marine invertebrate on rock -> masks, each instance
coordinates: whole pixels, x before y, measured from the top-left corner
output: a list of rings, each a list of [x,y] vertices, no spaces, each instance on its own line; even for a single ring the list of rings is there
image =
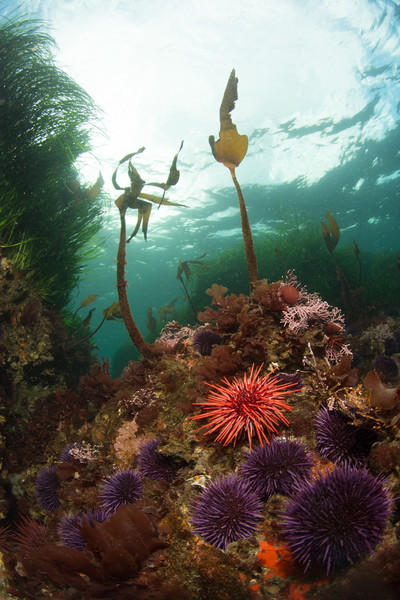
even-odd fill
[[[9,526],[5,526],[7,527],[0,527],[0,552],[3,552],[9,550],[12,546],[10,538],[10,530]]]
[[[251,536],[255,531],[259,520],[263,518],[262,511],[262,504],[258,497],[242,479],[229,475],[212,482],[200,495],[194,502],[191,511],[191,522],[195,532],[214,547],[225,549],[229,543]]]
[[[329,574],[338,567],[354,563],[358,560],[367,556],[372,552],[383,537],[390,513],[391,502],[383,479],[374,477],[365,469],[360,469],[346,464],[314,481],[305,481],[288,505],[282,515],[283,521],[282,528],[293,557],[302,564],[306,571],[311,568],[319,568]]]
[[[208,384],[212,389],[205,401],[194,404],[205,407],[202,414],[189,417],[191,419],[198,419],[209,418],[210,422],[195,431],[204,429],[207,434],[220,431],[214,441],[220,442],[226,445],[233,442],[234,446],[238,438],[243,434],[247,434],[250,447],[252,438],[256,434],[261,445],[264,441],[268,443],[268,436],[277,432],[277,426],[282,423],[288,426],[289,422],[282,414],[282,410],[292,411],[290,406],[281,399],[284,395],[289,394],[298,389],[294,382],[280,382],[276,374],[272,372],[259,377],[263,364],[256,369],[253,363],[249,376],[245,374],[242,380],[236,377],[232,381],[222,378],[223,385]]]
[[[44,525],[25,515],[20,515],[20,517],[15,530],[12,536],[13,541],[17,544],[22,554],[27,554],[32,549],[42,545],[48,540],[48,531]]]
[[[57,533],[63,545],[70,548],[75,548],[82,551],[87,543],[80,530],[82,520],[79,515],[64,515],[61,519],[57,526]]]
[[[41,470],[35,481],[36,496],[39,502],[44,509],[50,512],[52,512],[60,507],[60,503],[57,491],[61,484],[61,482],[56,472],[55,467],[48,467]]]
[[[211,352],[214,345],[220,345],[222,342],[222,337],[217,333],[211,329],[201,329],[196,332],[193,338],[193,344],[196,349],[201,355],[206,356],[210,356]]]
[[[279,289],[279,295],[285,304],[291,305],[295,305],[299,299],[300,293],[298,289],[294,285],[290,285],[284,284]]]
[[[91,523],[95,522],[102,523],[110,516],[107,512],[102,509],[96,509],[98,510],[88,512],[81,515],[69,514],[63,516],[60,520],[57,526],[57,533],[64,546],[71,548],[75,548],[82,551],[86,545],[86,540],[81,531],[82,525],[84,522]]]
[[[107,513],[112,514],[123,504],[132,504],[136,502],[142,494],[143,486],[142,480],[139,474],[131,469],[120,470],[106,479],[101,486],[100,499],[100,505]]]
[[[163,454],[156,450],[160,442],[157,440],[151,440],[144,445],[141,450],[138,459],[138,469],[143,475],[153,480],[164,480],[171,482],[176,478],[177,474],[178,466],[174,461],[172,457]]]
[[[252,450],[239,467],[238,476],[245,481],[256,494],[262,499],[267,500],[274,494],[291,495],[297,486],[311,475],[312,457],[301,444],[293,440],[274,438],[269,445],[259,447]]]
[[[365,427],[356,426],[349,422],[349,417],[338,410],[333,410],[323,407],[318,412],[315,419],[315,426],[317,433],[317,438],[320,454],[330,460],[339,463],[348,462],[353,464],[363,460],[367,457],[374,442],[378,440],[374,431]]]

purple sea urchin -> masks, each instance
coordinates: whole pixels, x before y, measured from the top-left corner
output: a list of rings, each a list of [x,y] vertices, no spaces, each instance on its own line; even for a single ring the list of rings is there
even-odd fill
[[[70,548],[74,548],[79,550],[83,550],[86,544],[86,540],[85,539],[80,531],[80,528],[82,520],[79,515],[64,515],[61,519],[57,526],[57,533],[63,545]]]
[[[157,440],[151,440],[144,445],[141,450],[138,459],[138,469],[143,475],[153,480],[164,480],[171,482],[176,478],[178,467],[174,462],[173,458],[162,454],[162,453],[156,450],[160,442]]]
[[[348,422],[348,418],[344,414],[337,410],[330,410],[325,407],[319,410],[315,419],[315,424],[317,435],[317,440],[321,456],[338,463],[349,462],[353,464],[364,460],[368,455],[372,445],[377,439],[376,433],[370,429],[353,425]]]
[[[256,531],[257,521],[263,518],[262,511],[263,505],[257,496],[243,480],[230,475],[219,479],[210,484],[193,503],[191,514],[191,521],[195,532],[212,545],[217,548],[225,549],[229,543],[251,536]]]
[[[121,504],[132,504],[136,502],[141,495],[143,488],[143,484],[140,475],[135,471],[129,469],[117,471],[114,475],[109,476],[102,484],[100,496],[100,506],[109,514],[113,514]]]
[[[81,531],[82,522],[92,522],[92,521],[100,523],[104,522],[110,515],[102,509],[96,509],[98,510],[88,512],[81,515],[64,515],[59,522],[57,526],[57,533],[64,546],[81,550],[85,548],[86,544],[86,540]]]
[[[201,329],[196,332],[193,338],[193,344],[196,349],[201,355],[206,356],[210,355],[214,345],[220,345],[222,342],[222,338],[219,334],[214,331],[210,329]]]
[[[57,491],[61,484],[60,480],[56,473],[55,467],[48,467],[41,470],[35,481],[36,494],[38,501],[45,510],[52,512],[60,507],[60,503]]]
[[[382,478],[374,478],[366,469],[359,469],[346,464],[314,481],[305,481],[282,515],[283,519],[283,531],[289,548],[294,558],[304,566],[306,571],[312,567],[323,569],[328,574],[340,566],[353,563],[371,553],[383,537],[390,512],[390,500]]]
[[[239,477],[245,480],[254,492],[262,499],[268,499],[274,494],[290,495],[299,484],[310,476],[312,464],[312,455],[306,451],[302,445],[295,441],[274,438],[268,446],[261,446],[251,451],[247,456],[245,460],[239,467]]]

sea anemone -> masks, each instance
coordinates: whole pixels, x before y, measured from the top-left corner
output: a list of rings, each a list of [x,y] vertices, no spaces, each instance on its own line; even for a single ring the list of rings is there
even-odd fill
[[[235,445],[238,437],[243,433],[247,434],[251,450],[251,439],[256,434],[262,447],[264,441],[268,443],[268,435],[277,433],[277,426],[281,423],[288,425],[288,420],[282,415],[282,410],[293,410],[290,406],[280,398],[299,389],[295,382],[280,382],[279,375],[272,372],[263,376],[259,376],[263,364],[255,370],[253,364],[249,375],[244,375],[243,380],[235,377],[232,381],[222,378],[223,385],[208,384],[212,389],[205,401],[194,404],[206,407],[202,414],[190,417],[190,419],[198,419],[209,418],[210,422],[195,431],[205,429],[205,434],[220,430],[214,441],[223,443],[224,447],[231,442]]]
[[[151,440],[144,445],[141,450],[138,459],[138,469],[143,475],[153,480],[164,480],[171,482],[176,478],[178,466],[174,461],[172,457],[163,454],[156,450],[159,444],[159,440]]]
[[[338,410],[330,410],[324,407],[318,411],[315,421],[315,425],[317,433],[317,440],[320,454],[327,459],[337,463],[349,462],[354,464],[365,459],[369,454],[373,443],[377,441],[377,436],[375,432],[368,428],[356,426],[348,422],[350,420],[345,415]]]
[[[268,499],[274,494],[291,495],[299,484],[310,476],[313,461],[310,453],[305,450],[303,446],[296,441],[275,438],[271,441],[269,446],[261,446],[253,450],[247,455],[246,459],[239,467],[238,474],[261,499]]]
[[[132,504],[136,502],[141,495],[143,489],[143,485],[141,477],[137,472],[130,469],[125,470],[120,470],[106,479],[102,485],[100,495],[100,506],[109,514],[113,514],[121,504]]]
[[[225,549],[229,543],[251,536],[256,530],[258,520],[263,518],[262,512],[263,505],[257,496],[244,481],[233,476],[229,475],[216,480],[207,487],[193,503],[191,514],[191,522],[196,533],[213,546],[217,548]]]
[[[57,475],[55,467],[49,467],[43,469],[38,475],[35,481],[36,494],[38,501],[45,510],[52,512],[60,507],[60,503],[57,491],[61,484],[61,481]]]
[[[196,349],[201,355],[206,356],[210,355],[214,345],[220,345],[222,342],[222,338],[219,334],[214,331],[210,329],[201,329],[194,334],[193,340],[193,344]]]
[[[322,569],[328,574],[343,565],[353,564],[358,560],[369,555],[382,539],[390,513],[390,501],[384,480],[379,477],[375,478],[365,469],[359,469],[346,464],[314,481],[304,481],[282,515],[283,519],[283,531],[289,548],[294,558],[307,570],[311,568]]]

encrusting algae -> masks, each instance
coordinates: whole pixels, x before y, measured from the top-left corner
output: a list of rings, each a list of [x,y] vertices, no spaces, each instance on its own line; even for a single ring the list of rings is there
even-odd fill
[[[141,227],[146,238],[151,203],[168,204],[168,200],[141,193],[145,184],[130,161],[140,150],[123,158],[119,164],[129,163],[130,188],[116,188],[124,190],[116,202],[122,220],[117,262],[118,302],[103,310],[103,319],[123,319],[132,340],[143,356],[128,363],[119,377],[111,378],[108,362],[90,359],[90,347],[82,332],[68,337],[66,330],[37,305],[30,304],[33,295],[23,277],[17,280],[9,260],[1,258],[0,282],[5,298],[0,344],[3,464],[0,509],[5,527],[0,532],[0,548],[3,553],[6,593],[15,598],[186,600],[261,600],[265,598],[329,600],[348,586],[354,590],[365,578],[371,591],[383,580],[387,599],[398,596],[400,563],[398,498],[400,494],[400,474],[396,458],[400,453],[400,399],[397,379],[389,387],[368,365],[354,366],[352,348],[360,341],[346,333],[344,314],[299,283],[293,271],[274,283],[258,277],[256,258],[241,209],[250,285],[249,295],[229,293],[228,288],[215,282],[206,291],[211,303],[198,313],[195,326],[168,322],[154,343],[146,342],[133,320],[126,294],[125,267],[127,237],[125,217],[128,209],[139,210],[134,236]],[[209,139],[215,158],[229,168],[242,203],[234,171],[247,152],[247,137],[238,135],[229,115],[237,98],[237,80],[233,70],[222,102],[220,140]],[[150,183],[164,191],[179,181],[176,154],[166,184]],[[47,327],[46,356],[37,364],[33,357]],[[190,265],[203,258],[179,262],[177,278],[190,277]],[[303,515],[302,506],[307,503],[312,508],[313,528]],[[80,356],[86,369],[68,378]],[[358,448],[366,431],[371,434],[369,447]],[[148,309],[148,327],[155,336],[152,309]],[[261,486],[266,468],[274,485]],[[173,302],[165,308],[164,316],[174,316]],[[194,421],[206,419],[206,427],[198,429]],[[346,505],[341,489],[354,499]],[[96,299],[92,295],[81,303],[82,308]],[[328,251],[335,250],[328,229]],[[391,336],[400,326],[398,321],[391,328]],[[341,439],[333,433],[340,426]]]

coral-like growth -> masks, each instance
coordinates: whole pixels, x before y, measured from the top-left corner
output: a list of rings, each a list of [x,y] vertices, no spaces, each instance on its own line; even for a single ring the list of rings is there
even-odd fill
[[[302,293],[297,303],[292,306],[288,306],[284,312],[282,318],[282,323],[295,333],[299,334],[304,332],[310,327],[315,327],[319,328],[328,323],[334,323],[343,329],[344,325],[344,318],[340,310],[336,307],[332,307],[325,301],[323,301],[317,293],[307,294],[309,293]]]
[[[262,512],[262,504],[258,497],[247,485],[244,481],[233,476],[227,476],[219,479],[210,484],[193,503],[191,522],[196,533],[209,543],[217,548],[225,549],[229,543],[248,537],[254,534],[259,520],[263,518]]]
[[[133,504],[140,498],[143,488],[143,484],[140,475],[135,471],[128,469],[126,470],[121,470],[108,477],[102,485],[100,496],[100,504],[103,509],[110,514],[114,513],[122,504]]]
[[[239,467],[239,475],[261,499],[267,500],[274,494],[292,495],[298,485],[310,476],[312,464],[312,455],[306,451],[302,445],[295,441],[275,438],[271,441],[269,446],[262,446],[252,450],[247,456],[245,460]]]
[[[49,467],[43,469],[36,478],[35,483],[36,494],[38,501],[45,510],[52,512],[60,506],[60,503],[57,491],[61,483],[56,471],[55,467]]]
[[[351,564],[373,552],[378,543],[382,540],[390,513],[390,500],[382,478],[375,478],[366,470],[344,465],[314,481],[305,481],[283,514],[283,530],[293,557],[303,565],[306,571],[312,568],[318,568],[330,573],[340,566]]]
[[[315,421],[315,425],[317,433],[317,438],[320,454],[330,460],[339,463],[348,462],[353,464],[363,460],[367,457],[374,442],[377,441],[377,437],[373,430],[363,427],[358,427],[349,422],[349,418],[338,410],[330,410],[324,407],[317,414]]]
[[[226,445],[232,442],[235,446],[237,440],[242,434],[246,434],[251,448],[252,438],[255,434],[262,446],[264,441],[268,443],[268,436],[277,432],[277,426],[282,423],[288,425],[288,420],[282,415],[282,410],[291,410],[290,406],[280,398],[291,393],[296,389],[296,385],[291,382],[281,383],[273,372],[263,376],[259,376],[262,366],[255,369],[253,364],[249,375],[245,374],[243,379],[235,378],[231,381],[221,379],[225,386],[209,384],[212,390],[204,402],[194,403],[204,407],[204,413],[189,418],[198,419],[209,418],[210,422],[198,429],[204,429],[207,434],[217,431],[219,432],[214,441],[222,443]]]

